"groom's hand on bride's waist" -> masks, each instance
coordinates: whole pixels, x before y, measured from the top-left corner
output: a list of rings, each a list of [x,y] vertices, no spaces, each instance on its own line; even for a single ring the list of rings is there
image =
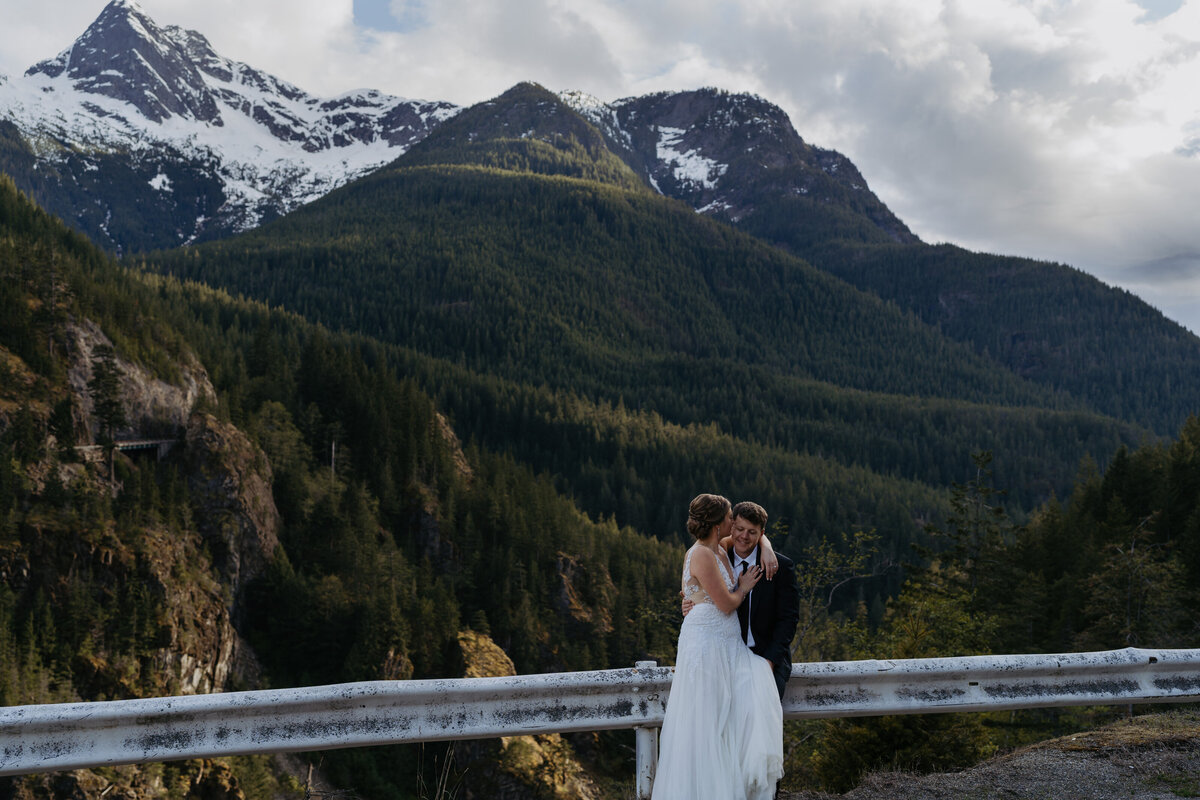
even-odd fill
[[[685,596],[681,590],[680,594],[683,598],[681,606],[681,611],[683,616],[686,617],[687,615],[694,606],[693,602]]]

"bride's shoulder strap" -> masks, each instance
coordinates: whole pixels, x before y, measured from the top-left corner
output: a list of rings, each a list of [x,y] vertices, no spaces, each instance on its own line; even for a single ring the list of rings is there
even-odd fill
[[[692,560],[693,554],[699,551],[708,549],[696,544],[688,549],[685,556],[684,569],[685,581],[692,573]]]

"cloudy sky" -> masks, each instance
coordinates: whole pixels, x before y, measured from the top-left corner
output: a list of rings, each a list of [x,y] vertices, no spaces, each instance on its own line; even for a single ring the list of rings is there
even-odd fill
[[[218,50],[324,96],[366,86],[406,97],[470,104],[494,96],[520,80],[534,80],[553,90],[580,89],[607,100],[658,90],[713,86],[757,93],[785,108],[804,140],[845,153],[857,164],[877,194],[924,240],[1068,263],[1135,293],[1200,334],[1200,0],[583,0],[138,0],[157,23],[178,25],[204,33]],[[106,0],[1,0],[0,73],[13,74],[62,50],[98,15]]]

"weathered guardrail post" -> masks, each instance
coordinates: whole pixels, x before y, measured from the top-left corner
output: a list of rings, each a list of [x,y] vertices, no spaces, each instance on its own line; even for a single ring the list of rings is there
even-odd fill
[[[659,726],[636,726],[635,731],[636,775],[636,800],[650,800],[657,766]],[[649,669],[657,666],[657,662],[652,660],[635,662],[635,670]]]

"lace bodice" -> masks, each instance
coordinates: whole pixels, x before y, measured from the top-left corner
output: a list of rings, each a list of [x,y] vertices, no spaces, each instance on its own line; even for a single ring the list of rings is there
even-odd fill
[[[702,549],[708,549],[698,544],[688,550],[685,559],[682,576],[682,589],[685,597],[696,604],[706,603],[713,604],[712,598],[696,578],[692,576],[690,567],[693,554]],[[733,579],[730,570],[726,568],[725,560],[714,555],[727,588],[732,592],[737,584]]]

